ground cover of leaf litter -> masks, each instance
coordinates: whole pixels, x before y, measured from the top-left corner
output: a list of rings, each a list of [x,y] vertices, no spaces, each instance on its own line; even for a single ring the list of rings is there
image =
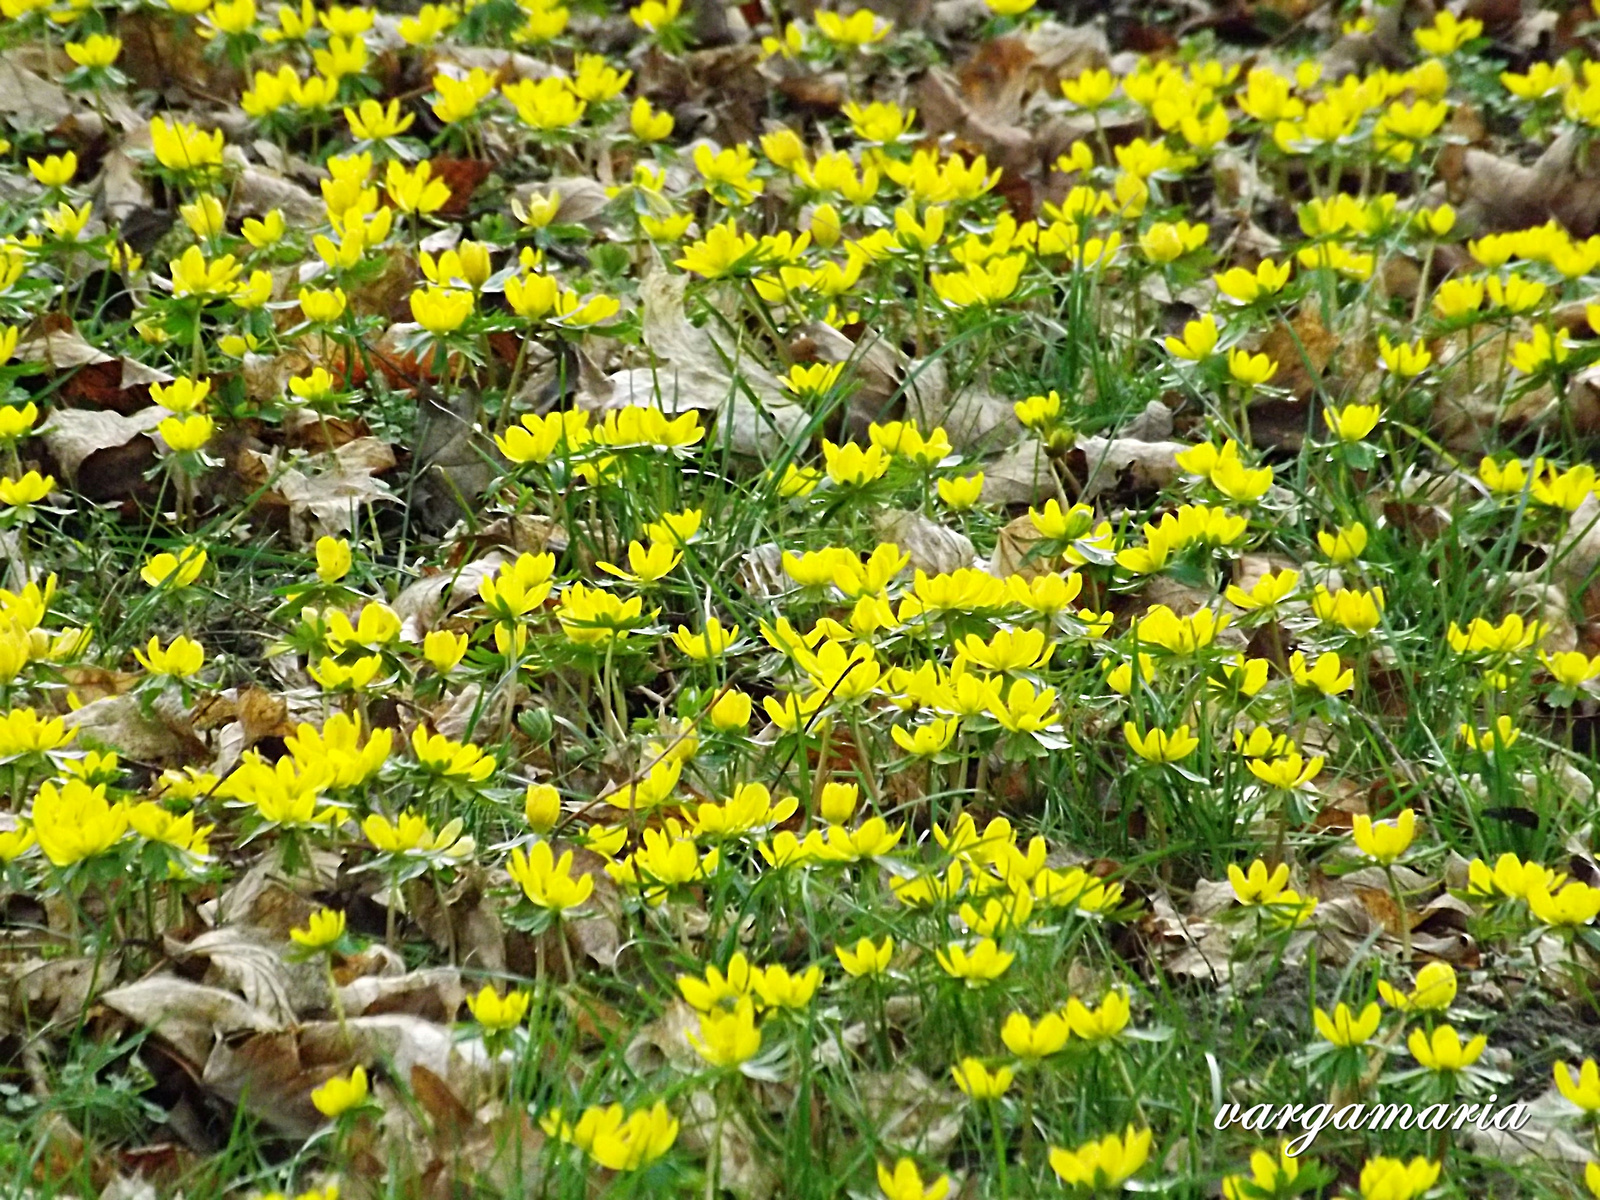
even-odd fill
[[[1600,870],[1594,850],[1600,711],[1600,18],[1575,4],[882,0],[871,9],[488,0],[402,9],[193,1],[2,0],[0,150],[0,1174],[7,1196],[983,1198],[1154,1192],[1189,1198],[1599,1196]]]

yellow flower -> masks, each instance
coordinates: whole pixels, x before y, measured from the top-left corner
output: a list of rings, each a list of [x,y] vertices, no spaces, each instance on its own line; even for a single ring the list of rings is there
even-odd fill
[[[682,0],[642,0],[641,3],[629,9],[629,15],[634,24],[647,32],[656,33],[678,19],[681,9]]]
[[[1104,106],[1115,92],[1117,85],[1115,77],[1106,68],[1088,68],[1072,79],[1063,79],[1060,84],[1063,95],[1069,102],[1078,107],[1093,110]]]
[[[18,407],[0,406],[0,443],[10,443],[30,432],[38,419],[38,409],[34,402],[30,401]],[[0,350],[5,347],[0,343]],[[11,337],[7,334],[6,341]]]
[[[1059,1013],[1047,1013],[1034,1023],[1022,1012],[1012,1012],[1006,1017],[1001,1030],[1001,1040],[1012,1053],[1027,1061],[1035,1061],[1055,1054],[1065,1047],[1071,1035],[1071,1029],[1064,1015]]]
[[[535,833],[546,834],[558,823],[562,812],[560,794],[554,786],[544,783],[528,784],[524,800],[524,816],[529,826]]]
[[[1448,1008],[1455,998],[1457,991],[1456,971],[1447,963],[1437,960],[1428,963],[1418,971],[1414,989],[1409,994],[1400,992],[1386,981],[1380,980],[1378,986],[1379,994],[1387,1004],[1402,1012],[1442,1011]]]
[[[331,1119],[336,1119],[345,1113],[366,1103],[369,1094],[368,1079],[364,1067],[357,1065],[347,1077],[335,1076],[311,1093],[312,1102],[319,1112]]]
[[[242,268],[233,255],[223,255],[209,263],[198,245],[190,245],[180,258],[169,262],[169,269],[174,297],[224,298],[233,295],[238,288],[237,278]]]
[[[534,844],[526,854],[520,849],[513,849],[507,869],[511,876],[521,887],[526,897],[537,906],[557,913],[584,904],[593,892],[594,878],[586,872],[574,878],[571,872],[574,853],[568,849],[557,860],[549,843],[540,840]]]
[[[316,567],[316,574],[322,582],[331,584],[343,578],[348,572],[352,564],[352,551],[347,539],[322,536],[315,545]]]
[[[681,551],[672,544],[653,542],[648,548],[635,539],[628,547],[629,570],[608,562],[596,562],[598,568],[627,582],[637,585],[645,585],[657,582],[672,572],[681,561],[683,556]]]
[[[1335,652],[1325,652],[1319,655],[1314,665],[1308,668],[1304,655],[1298,651],[1290,656],[1290,673],[1295,683],[1300,686],[1312,687],[1328,696],[1338,695],[1353,688],[1354,670],[1341,670],[1342,662]]]
[[[925,1185],[913,1160],[907,1156],[899,1159],[892,1170],[880,1162],[877,1167],[877,1178],[884,1200],[946,1200],[952,1183],[947,1175],[940,1175]]]
[[[942,719],[936,718],[930,722],[909,731],[898,725],[891,727],[891,735],[896,745],[912,757],[932,757],[943,752],[951,743],[959,727],[959,722],[957,718]]]
[[[1422,373],[1432,362],[1432,354],[1421,341],[1411,344],[1405,343],[1391,344],[1386,336],[1380,334],[1379,339],[1380,358],[1386,368],[1400,378],[1412,378]]]
[[[393,99],[386,105],[369,98],[361,101],[357,108],[345,107],[343,113],[352,136],[359,141],[387,139],[397,137],[411,127],[415,119],[414,113],[401,114],[399,99]],[[427,164],[423,163],[419,172],[425,181],[428,175]]]
[[[894,143],[910,133],[915,120],[915,110],[902,110],[897,104],[874,101],[863,107],[851,100],[842,106],[841,112],[851,123],[854,134],[863,141],[884,144]]]
[[[1415,811],[1407,807],[1394,819],[1374,822],[1368,814],[1358,814],[1353,818],[1352,838],[1360,851],[1381,865],[1388,866],[1402,856],[1412,844],[1415,831]]]
[[[214,431],[214,423],[211,418],[203,414],[192,414],[185,416],[174,416],[163,419],[158,426],[158,432],[170,450],[176,453],[191,453],[199,450],[209,441]]]
[[[664,111],[655,111],[645,97],[639,96],[634,102],[630,110],[630,128],[636,138],[644,142],[656,142],[668,137],[672,132],[674,125],[674,119],[671,113]]]
[[[474,296],[467,290],[429,285],[412,291],[409,298],[410,309],[416,322],[436,337],[444,336],[460,328],[474,309]]]
[[[552,76],[537,80],[529,78],[502,86],[501,93],[512,105],[521,121],[536,131],[547,133],[569,129],[581,120],[587,108],[587,102],[578,96],[568,78]]]
[[[514,463],[547,462],[559,449],[565,457],[589,444],[588,413],[582,409],[562,412],[553,412],[541,417],[530,414],[524,416],[519,425],[511,427],[503,437],[496,435],[496,442],[502,452]],[[508,300],[511,300],[510,290],[516,279],[506,280]]]
[[[68,151],[62,155],[50,155],[41,160],[29,158],[27,164],[30,174],[43,186],[49,188],[62,188],[71,182],[76,174],[78,166],[78,158],[74,152]]]
[[[1009,1066],[1003,1066],[991,1071],[978,1058],[966,1057],[951,1069],[952,1077],[961,1091],[977,1100],[997,1100],[1010,1088],[1015,1076],[1015,1070]]]
[[[1267,786],[1287,790],[1297,790],[1304,787],[1319,774],[1324,762],[1323,756],[1315,756],[1307,762],[1298,752],[1290,752],[1280,757],[1270,758],[1251,757],[1247,762],[1248,769]]]
[[[1548,890],[1557,887],[1565,877],[1539,864],[1522,862],[1512,853],[1503,853],[1497,860],[1492,870],[1483,860],[1474,859],[1469,865],[1469,880],[1468,895],[1477,898],[1488,898],[1496,895],[1524,900],[1536,886]]]
[[[1586,1059],[1581,1064],[1577,1074],[1564,1060],[1554,1063],[1554,1080],[1561,1095],[1574,1105],[1587,1113],[1600,1112],[1600,1068],[1593,1059]]]
[[[1399,1160],[1379,1156],[1367,1161],[1363,1166],[1359,1182],[1362,1200],[1415,1200],[1429,1190],[1438,1179],[1442,1164],[1431,1162],[1419,1156],[1413,1158],[1409,1165]],[[1441,17],[1450,15],[1442,10]]]
[[[1600,676],[1600,654],[1591,658],[1580,651],[1569,651],[1552,654],[1540,650],[1539,658],[1554,680],[1565,687],[1574,688]]]
[[[1269,873],[1265,863],[1258,858],[1251,864],[1247,874],[1234,864],[1228,866],[1228,875],[1236,899],[1243,905],[1257,905],[1271,903],[1286,889],[1290,873],[1288,864],[1281,863]]]
[[[1376,587],[1365,593],[1342,588],[1336,593],[1330,593],[1325,587],[1319,586],[1312,597],[1312,610],[1320,622],[1337,626],[1356,636],[1361,637],[1371,633],[1381,621],[1384,604],[1382,587]]]
[[[1013,296],[1020,283],[1022,272],[1027,263],[1026,255],[1016,254],[995,257],[985,264],[969,263],[964,271],[951,273],[933,272],[929,278],[935,292],[947,305],[956,308],[994,304]]]
[[[1512,344],[1508,353],[1508,360],[1513,367],[1524,374],[1535,374],[1546,368],[1564,362],[1570,354],[1571,342],[1563,329],[1553,333],[1544,323],[1532,327],[1529,339]]]
[[[368,841],[382,854],[441,855],[452,860],[469,857],[475,850],[475,840],[469,836],[462,836],[463,820],[456,817],[435,833],[423,817],[408,809],[393,823],[379,813],[369,814],[361,824]]]
[[[344,912],[323,908],[311,914],[305,926],[290,929],[290,937],[297,944],[310,950],[322,950],[335,944],[344,936],[346,929],[346,916]]]
[[[1068,1001],[1064,1015],[1073,1034],[1089,1042],[1105,1041],[1116,1037],[1126,1028],[1131,1016],[1130,999],[1125,991],[1115,990],[1107,993],[1097,1009],[1090,1009],[1075,997]],[[1120,898],[1120,884],[1116,895]]]
[[[1220,335],[1220,331],[1214,317],[1207,313],[1202,318],[1185,323],[1182,338],[1169,336],[1164,343],[1168,351],[1178,358],[1197,362],[1209,356],[1214,350]]]
[[[1322,414],[1329,430],[1340,442],[1353,443],[1363,440],[1377,424],[1382,411],[1378,405],[1348,404],[1340,408],[1326,408]]]
[[[30,850],[36,843],[36,838],[31,827],[24,824],[0,832],[0,865],[12,862]]]
[[[1203,247],[1209,235],[1209,227],[1204,224],[1192,224],[1186,221],[1172,222],[1155,222],[1139,238],[1140,249],[1151,262],[1162,264],[1171,262]]]
[[[434,76],[432,82],[438,97],[430,106],[440,121],[448,125],[462,123],[474,116],[480,103],[495,90],[495,75],[481,67],[474,67],[461,79],[441,73]]]
[[[864,449],[853,442],[840,446],[824,438],[822,445],[827,477],[838,486],[861,487],[883,476],[889,468],[890,458],[879,446],[873,445]]]
[[[0,478],[0,505],[13,508],[30,506],[45,498],[56,485],[53,476],[40,476],[38,472],[30,470],[19,479]]]
[[[58,789],[55,783],[47,781],[41,784],[33,805],[32,824],[39,846],[55,867],[67,867],[110,850],[123,837],[128,827],[128,810],[125,804],[110,804],[106,799],[104,785],[90,786],[80,779],[71,778]]]
[[[169,122],[161,116],[151,118],[150,130],[153,152],[161,166],[180,175],[205,175],[221,167],[225,134],[220,129],[207,133],[192,124],[183,122]]]
[[[1476,18],[1459,19],[1449,9],[1440,9],[1432,25],[1416,29],[1412,34],[1417,45],[1424,53],[1439,57],[1448,56],[1482,34],[1483,22]]]
[[[446,674],[459,665],[468,647],[468,636],[445,630],[434,630],[425,635],[423,646],[423,655],[427,662],[442,674]]]
[[[1018,420],[1026,429],[1043,429],[1052,425],[1060,416],[1062,405],[1061,397],[1057,391],[1052,390],[1048,394],[1031,396],[1014,404],[1014,411]]]
[[[1480,732],[1473,729],[1471,725],[1463,723],[1458,728],[1459,737],[1475,749],[1485,754],[1491,754],[1507,749],[1520,738],[1520,731],[1515,728],[1512,718],[1506,714],[1501,714],[1491,728]]]
[[[1287,283],[1292,269],[1290,263],[1276,264],[1270,259],[1263,259],[1253,272],[1241,267],[1235,267],[1211,277],[1221,295],[1236,304],[1248,305],[1279,292]]]
[[[954,511],[964,511],[977,503],[982,494],[985,478],[984,473],[980,471],[968,476],[938,478],[935,482],[936,493],[942,503]]]
[[[141,577],[146,584],[152,587],[167,585],[174,587],[185,587],[194,583],[204,569],[207,559],[206,550],[197,546],[187,546],[176,555],[169,552],[160,552],[150,558],[141,570]]]
[[[477,1023],[490,1033],[498,1033],[515,1027],[521,1023],[529,1007],[531,998],[527,991],[515,990],[501,997],[492,986],[486,984],[476,995],[467,997],[468,1007]]]
[[[623,600],[598,588],[587,588],[579,583],[574,583],[562,591],[556,613],[564,634],[572,642],[585,645],[600,645],[615,640],[625,639],[643,620],[642,601],[638,596]]]
[[[762,242],[754,236],[739,231],[733,219],[729,219],[723,223],[712,227],[703,239],[684,247],[684,257],[676,260],[675,265],[708,279],[722,278],[730,275],[746,273],[763,265],[766,258]]]
[[[1535,503],[1571,512],[1576,510],[1595,487],[1596,478],[1595,469],[1588,464],[1581,464],[1559,473],[1553,465],[1544,464],[1541,471],[1537,463],[1531,483],[1531,497]]]
[[[67,729],[63,719],[58,717],[40,718],[33,708],[18,708],[0,714],[0,759],[10,759],[26,754],[46,753],[64,746],[75,738],[76,730]]]
[[[1324,555],[1335,565],[1343,565],[1358,559],[1368,544],[1369,532],[1366,526],[1358,522],[1333,532],[1317,531],[1317,541]]]
[[[1375,1034],[1381,1020],[1381,1008],[1374,1002],[1367,1005],[1358,1016],[1349,1006],[1343,1003],[1338,1004],[1332,1016],[1319,1007],[1314,1010],[1314,1022],[1322,1037],[1334,1046],[1346,1048],[1364,1044]]]
[[[475,745],[457,742],[442,734],[429,735],[421,724],[413,730],[412,745],[419,762],[431,772],[444,777],[459,779],[474,783],[482,783],[492,775],[497,765],[494,755],[485,752]]]
[[[1414,1029],[1408,1038],[1408,1049],[1420,1065],[1430,1070],[1441,1072],[1458,1072],[1476,1062],[1487,1046],[1487,1036],[1477,1035],[1464,1045],[1453,1027],[1445,1023],[1436,1027],[1431,1036],[1423,1029]]]
[[[891,937],[885,936],[881,943],[875,943],[867,938],[862,938],[851,948],[842,944],[836,945],[835,952],[845,971],[853,977],[874,976],[887,972],[893,954],[894,944]]]
[[[708,617],[703,632],[697,634],[682,625],[670,636],[681,652],[694,661],[701,662],[722,657],[739,637],[740,628],[736,625],[726,630],[716,617]]]
[[[671,1116],[664,1103],[658,1102],[651,1107],[625,1114],[621,1106],[593,1107],[585,1110],[575,1126],[567,1125],[558,1108],[541,1119],[541,1126],[549,1135],[578,1146],[602,1167],[615,1171],[637,1171],[661,1157],[675,1143],[680,1123]]]
[[[176,637],[166,649],[162,649],[159,638],[152,636],[144,653],[135,649],[135,657],[151,674],[185,678],[198,672],[205,663],[205,653],[201,644],[184,636]]]
[[[1542,924],[1557,928],[1574,928],[1592,923],[1600,911],[1600,889],[1575,881],[1567,884],[1553,894],[1543,882],[1535,883],[1527,892],[1527,902],[1534,915]]]
[[[1051,1146],[1048,1159],[1053,1172],[1068,1186],[1093,1189],[1116,1190],[1143,1167],[1148,1158],[1152,1134],[1149,1129],[1136,1131],[1130,1124],[1123,1135],[1111,1134],[1100,1140],[1087,1142],[1074,1150]]]
[[[760,1051],[761,1035],[755,1020],[753,1000],[746,996],[739,999],[732,1010],[713,1009],[700,1014],[698,1032],[689,1032],[686,1036],[690,1044],[707,1063],[714,1067],[729,1068],[738,1066],[755,1056]]]
[[[1164,764],[1180,761],[1199,747],[1199,739],[1192,735],[1188,724],[1181,724],[1170,734],[1157,728],[1143,735],[1132,721],[1124,723],[1123,731],[1129,746],[1142,758],[1154,764]]]
[[[863,48],[881,41],[887,36],[893,24],[886,20],[880,21],[870,10],[863,8],[845,17],[836,12],[820,9],[814,11],[813,18],[823,36],[837,45],[848,48]]]
[[[723,693],[713,705],[708,716],[714,728],[722,732],[730,732],[747,729],[752,709],[752,702],[749,695],[736,689],[731,689]]]
[[[945,949],[936,951],[936,959],[948,975],[965,980],[969,986],[976,987],[992,981],[1005,973],[1016,957],[1015,952],[1001,951],[994,939],[985,937],[979,940],[970,952],[960,943],[948,943]]]
[[[1245,350],[1237,348],[1228,352],[1228,362],[1229,372],[1233,379],[1249,387],[1259,386],[1272,378],[1277,372],[1277,363],[1265,354],[1251,354]]]
[[[345,312],[347,301],[343,289],[319,290],[300,288],[298,298],[302,314],[306,320],[315,323],[330,324],[338,319]]]
[[[103,69],[113,65],[121,53],[122,43],[121,38],[100,34],[92,34],[77,42],[67,42],[64,48],[70,59],[79,66],[88,69]]]
[[[1526,74],[1520,75],[1503,71],[1498,78],[1510,93],[1524,100],[1534,100],[1546,98],[1563,92],[1573,81],[1573,68],[1570,62],[1562,60],[1553,64],[1545,61],[1532,62]]]
[[[592,440],[599,445],[615,448],[635,446],[650,446],[666,449],[682,448],[694,445],[704,437],[698,410],[692,408],[670,419],[660,408],[629,406],[608,412],[602,425],[591,431]]]
[[[764,191],[764,182],[751,176],[757,164],[748,146],[741,144],[717,151],[703,141],[694,152],[693,161],[707,191],[727,201],[742,205],[748,203]],[[733,224],[731,220],[726,225],[731,229]]]
[[[325,656],[307,667],[307,672],[324,690],[331,691],[349,690],[358,692],[366,689],[374,682],[382,665],[382,657],[374,654],[359,658],[348,664],[340,663],[336,658]]]
[[[1301,1169],[1301,1160],[1291,1155],[1286,1144],[1281,1146],[1277,1158],[1261,1149],[1252,1153],[1250,1162],[1252,1174],[1248,1179],[1241,1175],[1224,1176],[1221,1187],[1223,1200],[1255,1200],[1259,1197],[1292,1194],[1292,1186]]]

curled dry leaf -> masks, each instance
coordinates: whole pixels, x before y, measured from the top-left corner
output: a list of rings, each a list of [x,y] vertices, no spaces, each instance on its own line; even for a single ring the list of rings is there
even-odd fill
[[[162,973],[106,992],[100,1002],[168,1044],[198,1072],[221,1040],[240,1032],[269,1033],[281,1028],[279,1021],[231,991],[193,982],[173,974]]]

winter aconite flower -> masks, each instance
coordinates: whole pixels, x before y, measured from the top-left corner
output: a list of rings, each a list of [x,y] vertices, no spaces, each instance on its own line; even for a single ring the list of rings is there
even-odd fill
[[[365,1104],[369,1094],[368,1078],[365,1069],[358,1064],[348,1076],[335,1076],[311,1092],[311,1099],[317,1110],[325,1116],[334,1119]]]
[[[41,784],[33,802],[32,826],[40,847],[53,865],[64,868],[107,852],[121,840],[128,827],[128,810],[125,804],[108,802],[104,785],[91,786],[73,777],[60,786],[48,781]]]
[[[346,927],[345,912],[322,909],[311,914],[304,927],[295,927],[290,930],[290,937],[296,944],[311,950],[322,950],[337,943],[344,935]]]
[[[1383,866],[1390,865],[1403,855],[1411,845],[1415,832],[1415,811],[1409,808],[1402,811],[1396,819],[1375,822],[1368,814],[1358,814],[1353,818],[1352,838],[1357,848],[1364,854]]]
[[[520,990],[511,991],[502,997],[492,986],[486,984],[477,994],[468,996],[467,1003],[475,1021],[488,1032],[497,1033],[513,1028],[520,1024],[527,1012],[532,998],[528,992]]]
[[[1381,1008],[1375,1003],[1370,1003],[1357,1015],[1345,1003],[1339,1003],[1331,1016],[1319,1007],[1315,1009],[1313,1015],[1316,1028],[1325,1040],[1337,1047],[1344,1048],[1366,1044],[1376,1032],[1381,1019]]]
[[[990,1070],[980,1059],[968,1057],[963,1059],[950,1070],[958,1089],[976,1100],[997,1100],[1008,1091],[1015,1077],[1015,1068],[1003,1066]]]
[[[1572,1104],[1587,1113],[1600,1112],[1600,1068],[1593,1059],[1585,1059],[1576,1072],[1564,1061],[1554,1063],[1554,1080],[1562,1096]]]
[[[1475,1063],[1482,1054],[1487,1045],[1487,1037],[1479,1034],[1463,1044],[1454,1028],[1446,1024],[1435,1027],[1431,1034],[1420,1028],[1412,1030],[1407,1043],[1411,1054],[1422,1067],[1438,1072],[1458,1072]]]
[[[1401,993],[1386,981],[1380,980],[1378,984],[1379,993],[1385,1002],[1402,1012],[1442,1011],[1448,1008],[1455,998],[1457,990],[1456,973],[1450,965],[1442,961],[1434,961],[1426,964],[1417,973],[1414,989],[1409,993]]]
[[[1149,1129],[1136,1130],[1130,1125],[1123,1135],[1111,1134],[1099,1140],[1087,1142],[1073,1150],[1051,1147],[1048,1156],[1050,1166],[1061,1181],[1070,1187],[1093,1189],[1118,1189],[1143,1167],[1149,1156],[1152,1134]]]
[[[595,879],[589,874],[572,875],[573,851],[567,850],[558,859],[547,841],[538,841],[525,853],[519,849],[512,850],[507,870],[529,900],[538,907],[558,913],[584,904],[593,892]]]
[[[892,1169],[881,1163],[877,1166],[877,1177],[883,1200],[946,1200],[950,1193],[951,1183],[949,1175],[939,1175],[925,1183],[913,1160],[909,1158],[900,1158]]]

